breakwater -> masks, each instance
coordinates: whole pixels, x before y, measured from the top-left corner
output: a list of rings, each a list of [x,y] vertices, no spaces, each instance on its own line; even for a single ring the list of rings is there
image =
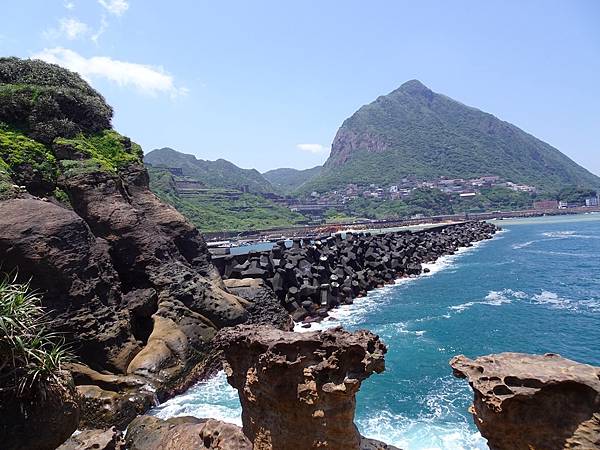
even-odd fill
[[[213,256],[213,262],[224,279],[260,278],[267,283],[295,321],[311,321],[327,316],[327,311],[341,304],[351,304],[355,298],[365,296],[367,291],[392,283],[398,278],[418,275],[423,271],[422,264],[434,261],[444,255],[452,254],[462,247],[471,246],[473,242],[491,238],[498,229],[495,225],[484,222],[465,222],[416,232],[404,231],[378,234],[364,233],[350,233],[321,236],[312,240],[294,239],[290,247],[284,240],[276,242],[272,250],[238,255]]]

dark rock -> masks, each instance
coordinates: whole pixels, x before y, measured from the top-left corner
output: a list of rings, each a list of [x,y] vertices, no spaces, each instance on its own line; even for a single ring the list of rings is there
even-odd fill
[[[13,391],[0,391],[0,435],[2,439],[0,447],[6,450],[51,450],[56,448],[71,436],[78,426],[80,415],[80,409],[71,375],[67,372],[61,372],[56,379],[44,383],[39,389],[28,391],[21,396]]]

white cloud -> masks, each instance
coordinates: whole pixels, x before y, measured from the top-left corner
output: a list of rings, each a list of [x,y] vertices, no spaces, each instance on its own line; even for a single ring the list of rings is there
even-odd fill
[[[297,144],[296,147],[300,150],[312,153],[321,153],[327,151],[326,147],[320,144]]]
[[[89,27],[84,23],[74,18],[62,18],[60,21],[60,30],[69,40],[73,40],[85,34],[89,31]]]
[[[50,49],[45,49],[39,53],[32,56],[32,59],[40,59],[50,63],[57,64],[76,72],[89,81],[100,78],[106,79],[117,84],[122,87],[133,87],[144,94],[155,95],[159,93],[165,93],[173,97],[183,96],[189,92],[186,88],[176,86],[173,77],[158,67],[116,60],[109,57],[97,56],[87,58],[69,49],[58,47]]]
[[[52,40],[64,37],[70,40],[74,40],[87,34],[90,30],[87,24],[84,23],[75,18],[60,18],[58,28],[52,28],[48,29],[43,32],[43,37]]]
[[[64,3],[64,7],[69,10],[71,10],[75,8],[75,6],[74,2],[70,1],[65,1]]]
[[[96,32],[91,36],[91,40],[96,44],[98,44],[98,41],[100,37],[107,29],[109,24],[107,20],[105,15],[103,14],[101,18],[101,22],[100,26]]]
[[[106,9],[110,13],[119,16],[123,15],[128,9],[129,5],[127,0],[98,0],[99,4]]]

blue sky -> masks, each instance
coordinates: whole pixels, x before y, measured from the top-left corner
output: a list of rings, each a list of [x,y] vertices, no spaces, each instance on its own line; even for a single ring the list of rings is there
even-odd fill
[[[255,167],[262,171],[278,167],[308,168],[325,161],[338,126],[360,106],[416,77],[430,88],[507,120],[560,149],[576,161],[600,176],[600,2],[596,1],[353,1],[292,1],[20,0],[3,4],[3,25],[0,31],[0,54],[27,57],[37,56],[79,70],[115,109],[114,128],[143,145],[145,151],[166,146],[207,159],[225,158],[243,167]]]

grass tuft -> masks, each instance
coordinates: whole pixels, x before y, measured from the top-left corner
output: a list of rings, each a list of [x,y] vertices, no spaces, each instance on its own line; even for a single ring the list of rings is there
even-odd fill
[[[58,334],[48,331],[49,319],[42,308],[40,296],[30,288],[30,283],[19,283],[15,275],[4,275],[0,280],[0,391],[10,391],[21,394],[36,387],[42,387],[46,382],[58,381],[58,374],[63,364],[72,358],[71,354],[62,337]]]

